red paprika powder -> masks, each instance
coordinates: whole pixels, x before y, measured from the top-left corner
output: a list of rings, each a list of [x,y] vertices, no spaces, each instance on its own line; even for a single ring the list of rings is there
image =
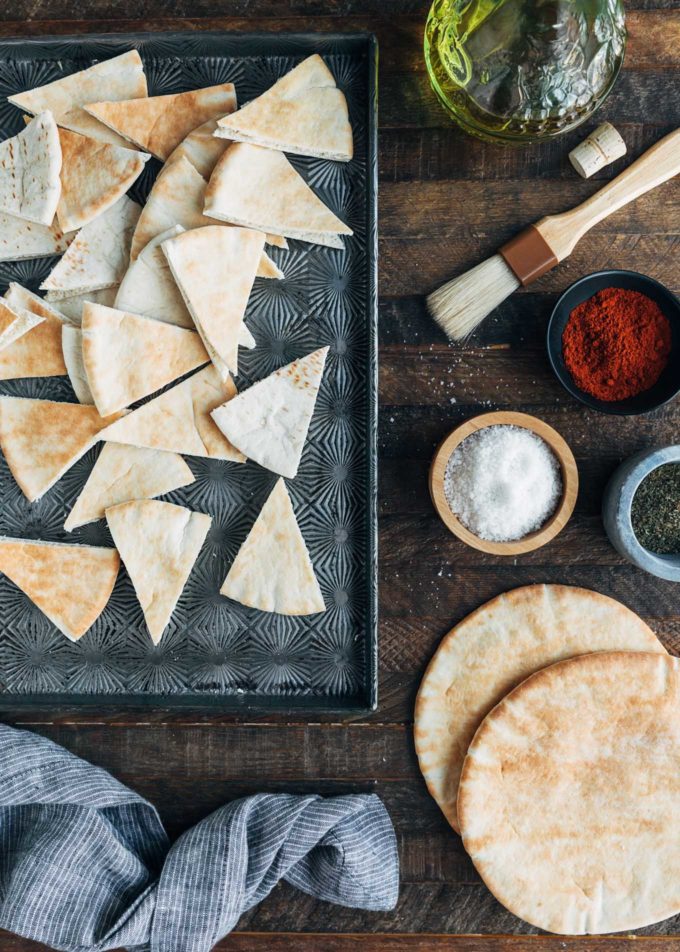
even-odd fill
[[[668,362],[671,346],[671,328],[668,320],[656,303],[640,292],[619,288],[611,287],[602,290],[576,307],[570,314],[562,338],[564,361],[575,383],[581,390],[603,401],[616,401],[634,396],[652,387]]]

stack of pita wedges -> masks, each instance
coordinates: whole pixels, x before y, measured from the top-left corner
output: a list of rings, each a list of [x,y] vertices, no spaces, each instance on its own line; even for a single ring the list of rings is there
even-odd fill
[[[24,113],[26,128],[0,146],[0,261],[61,255],[41,286],[44,297],[13,283],[0,301],[0,379],[69,376],[77,404],[0,395],[0,446],[13,477],[29,502],[39,500],[98,442],[104,446],[65,523],[66,532],[106,518],[116,549],[0,538],[0,568],[70,639],[82,636],[105,608],[121,558],[133,583],[154,644],[165,632],[211,525],[211,517],[156,498],[194,482],[185,455],[243,464],[249,458],[278,477],[219,591],[226,596],[258,610],[300,615],[325,611],[324,599],[285,484],[298,472],[323,375],[328,347],[307,354],[238,393],[239,349],[257,346],[244,318],[257,279],[282,280],[285,272],[266,250],[273,245],[283,254],[291,239],[339,248],[353,231],[316,195],[287,159],[286,152],[340,162],[352,159],[353,143],[345,98],[320,55],[307,58],[256,99],[237,110],[237,91],[231,83],[170,95],[149,96],[141,57],[134,50],[9,99]],[[142,208],[126,195],[152,155],[164,164]]]
[[[588,590],[560,585],[532,585],[503,594],[473,612],[444,637],[421,682],[415,709],[415,744],[420,766],[429,789],[491,891],[511,911],[537,927],[563,934],[595,934],[643,927],[680,913],[680,659],[672,658],[644,621],[617,601]]]

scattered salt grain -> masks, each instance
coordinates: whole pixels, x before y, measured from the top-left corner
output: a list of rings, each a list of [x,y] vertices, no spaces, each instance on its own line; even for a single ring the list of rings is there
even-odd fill
[[[478,430],[461,442],[448,461],[444,481],[444,487],[449,506],[462,524],[481,539],[500,542],[517,540],[540,528],[554,511],[562,493],[562,480],[558,461],[546,442],[530,430],[512,425],[495,425]]]

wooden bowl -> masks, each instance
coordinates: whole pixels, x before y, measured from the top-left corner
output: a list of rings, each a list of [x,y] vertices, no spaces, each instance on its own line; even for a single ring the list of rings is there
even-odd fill
[[[498,411],[478,415],[466,421],[451,432],[439,446],[432,461],[429,476],[430,495],[439,516],[452,533],[468,545],[480,551],[495,555],[514,556],[532,551],[544,545],[555,537],[567,523],[574,509],[578,491],[578,470],[572,451],[562,437],[549,425],[537,418],[527,414],[511,411]],[[539,529],[517,540],[505,542],[491,541],[479,538],[462,524],[450,508],[444,489],[445,472],[450,456],[462,441],[476,431],[493,425],[512,425],[525,428],[535,433],[547,443],[560,463],[563,489],[561,499],[553,513]]]

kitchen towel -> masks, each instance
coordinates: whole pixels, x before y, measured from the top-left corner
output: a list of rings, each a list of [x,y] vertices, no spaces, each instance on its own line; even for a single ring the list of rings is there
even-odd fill
[[[259,794],[229,803],[196,825],[171,845],[155,808],[104,770],[87,763],[50,740],[0,724],[0,927],[66,952],[96,952],[123,947],[138,952],[206,952],[235,926],[241,914],[265,898],[281,878],[318,899],[369,910],[390,910],[396,903],[398,891],[398,861],[394,831],[384,805],[374,794],[330,797]]]

